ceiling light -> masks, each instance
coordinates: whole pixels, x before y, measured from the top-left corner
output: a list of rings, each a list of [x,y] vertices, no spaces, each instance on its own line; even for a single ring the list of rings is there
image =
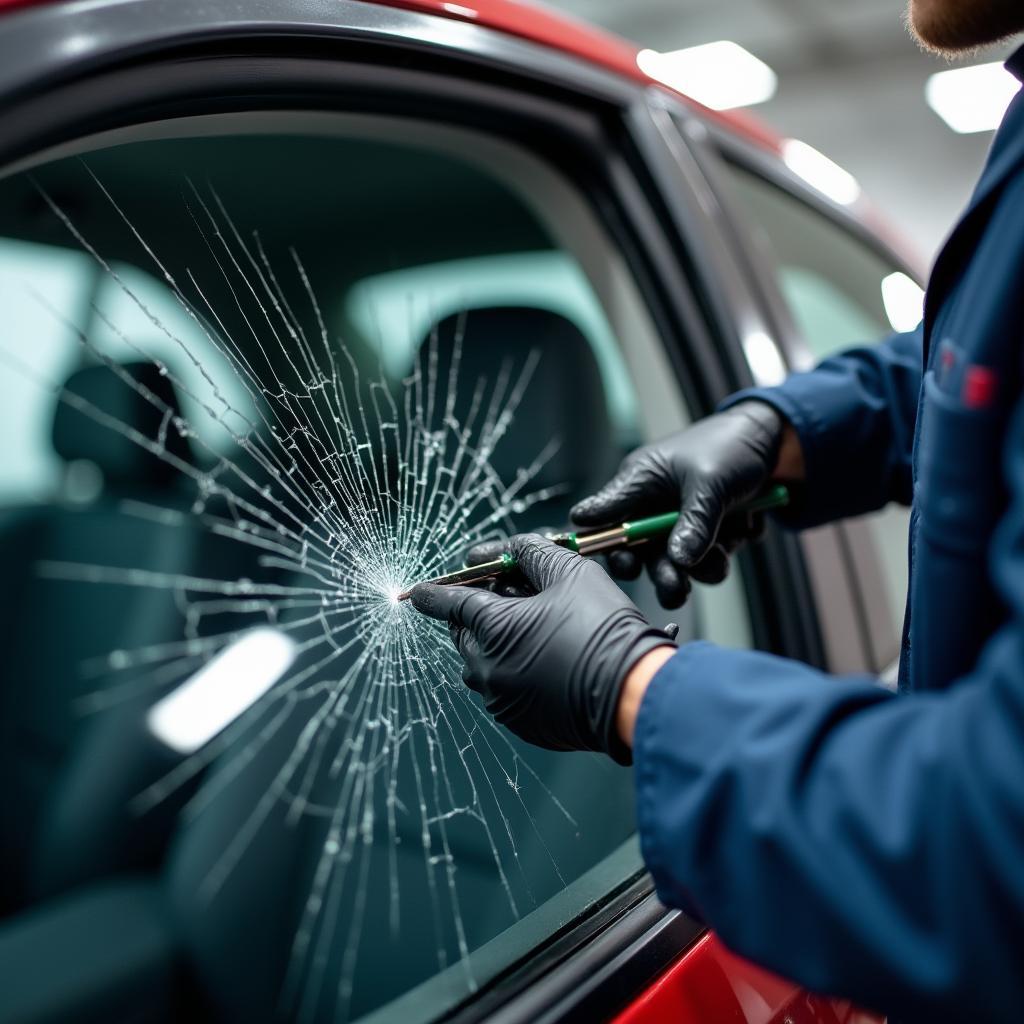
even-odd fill
[[[924,290],[906,274],[901,272],[894,272],[886,277],[881,284],[882,297],[887,316],[894,330],[901,332],[908,332],[914,330],[922,320],[925,295]]]
[[[852,175],[823,154],[806,143],[790,138],[782,143],[782,158],[790,170],[828,198],[842,205],[850,205],[856,202],[861,194],[860,185]]]
[[[198,750],[230,724],[267,692],[292,664],[297,652],[295,642],[281,631],[269,628],[258,628],[242,636],[150,709],[146,719],[151,732],[167,746],[181,754],[189,755]]]
[[[940,116],[953,131],[962,134],[997,130],[1009,103],[1020,88],[1020,83],[1000,62],[940,72],[931,76],[926,85],[925,94],[928,105]]]
[[[776,92],[778,79],[771,68],[735,42],[718,41],[702,45],[664,53],[651,50],[643,50],[637,56],[637,64],[644,73],[712,109],[721,110],[758,104],[769,100]]]

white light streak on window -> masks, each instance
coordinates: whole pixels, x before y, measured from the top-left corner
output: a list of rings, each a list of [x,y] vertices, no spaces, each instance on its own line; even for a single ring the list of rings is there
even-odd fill
[[[169,748],[186,755],[194,753],[246,711],[284,675],[295,659],[297,646],[287,635],[275,629],[259,628],[244,635],[149,710],[147,722],[151,732]]]
[[[750,333],[744,338],[743,345],[745,355],[756,383],[762,386],[772,386],[780,383],[787,377],[787,370],[778,347],[774,341],[764,332],[756,331]]]
[[[914,330],[922,319],[925,294],[924,290],[908,276],[901,272],[894,272],[882,280],[881,287],[883,301],[887,316],[895,331],[908,332]]]
[[[964,134],[995,130],[999,125],[1009,104],[1020,87],[1019,82],[1000,62],[950,70],[932,75],[926,83],[925,96],[928,104],[955,133]]]
[[[772,98],[777,90],[778,80],[774,70],[734,41],[723,40],[702,45],[664,53],[647,49],[637,55],[638,66],[647,75],[713,109],[720,110],[756,105]]]
[[[853,205],[861,197],[861,187],[852,175],[819,151],[802,141],[790,139],[784,142],[782,148],[782,156],[787,167],[815,189],[835,202],[844,205]]]
[[[62,56],[69,57],[79,57],[93,49],[96,45],[97,41],[96,36],[83,33],[69,36],[59,45],[59,49]]]

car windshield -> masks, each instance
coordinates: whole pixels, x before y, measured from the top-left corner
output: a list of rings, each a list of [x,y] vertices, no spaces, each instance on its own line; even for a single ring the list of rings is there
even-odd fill
[[[0,475],[7,589],[4,739],[0,911],[8,915],[102,878],[143,877],[171,903],[203,1001],[225,1020],[426,1019],[464,998],[637,872],[631,773],[598,756],[529,749],[493,723],[461,679],[461,666],[445,629],[396,599],[412,583],[459,566],[470,543],[567,525],[570,505],[605,481],[630,447],[685,424],[689,412],[624,261],[573,187],[531,156],[465,132],[350,118],[304,125],[296,115],[285,132],[224,123],[198,136],[108,142],[0,181],[0,280],[5,306],[0,417],[11,441]],[[739,581],[700,594],[681,614],[682,635],[748,646],[751,637]],[[629,586],[643,610],[662,621],[647,583]]]

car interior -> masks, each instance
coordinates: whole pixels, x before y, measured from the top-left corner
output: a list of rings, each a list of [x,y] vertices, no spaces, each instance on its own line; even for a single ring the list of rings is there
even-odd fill
[[[0,180],[0,287],[22,290],[18,268],[41,260],[75,284],[50,296],[24,296],[3,340],[2,389],[25,423],[49,419],[48,433],[25,431],[11,465],[44,467],[0,482],[0,536],[9,577],[0,624],[9,655],[0,674],[0,986],[15,1014],[36,1020],[335,1020],[341,1004],[351,1020],[379,1009],[502,934],[625,844],[633,834],[631,774],[593,755],[555,755],[513,743],[525,782],[516,800],[494,797],[494,821],[455,820],[447,831],[454,870],[440,910],[421,847],[422,820],[412,764],[427,765],[426,746],[404,761],[393,790],[372,796],[376,812],[358,875],[309,930],[308,911],[343,780],[319,770],[309,779],[308,813],[295,818],[288,799],[274,799],[276,779],[311,721],[316,703],[300,699],[262,705],[196,754],[164,744],[151,728],[151,708],[205,663],[203,637],[267,622],[266,608],[192,616],[187,577],[295,586],[294,578],[208,523],[233,514],[223,493],[197,494],[197,479],[243,471],[258,486],[265,470],[203,413],[218,385],[235,395],[237,373],[209,339],[239,338],[236,358],[286,389],[294,366],[282,346],[261,345],[257,309],[217,252],[218,231],[255,239],[278,276],[280,302],[312,333],[318,329],[308,292],[317,295],[328,335],[352,357],[342,381],[353,404],[368,400],[367,382],[384,375],[396,389],[430,356],[445,380],[460,351],[455,419],[470,417],[474,384],[537,362],[511,426],[490,459],[492,471],[509,484],[556,438],[560,444],[527,488],[552,493],[516,516],[517,529],[563,527],[572,502],[607,479],[628,449],[651,431],[612,395],[633,388],[628,376],[613,380],[594,322],[622,347],[596,292],[581,286],[582,299],[546,299],[543,283],[553,255],[575,267],[577,259],[523,194],[468,159],[396,137],[210,134],[102,145]],[[433,309],[408,314],[415,337],[398,349],[353,316],[351,298],[364,282],[424,268],[462,268]],[[514,258],[525,275],[517,296],[464,269],[499,258]],[[355,652],[320,670],[301,652],[290,672],[310,671],[304,692],[352,667]],[[301,640],[321,627],[287,608],[273,625]],[[167,672],[136,654],[195,641]],[[699,599],[679,619],[686,635],[699,635],[708,624]],[[45,373],[30,369],[35,335],[47,338]],[[645,584],[632,588],[638,604],[661,616]],[[459,749],[452,733],[450,757],[486,757],[485,748]],[[190,294],[191,312],[173,300],[169,278]],[[383,827],[390,806],[400,807],[395,835]],[[387,324],[402,312],[388,307],[368,321]],[[467,696],[451,713],[470,716]]]

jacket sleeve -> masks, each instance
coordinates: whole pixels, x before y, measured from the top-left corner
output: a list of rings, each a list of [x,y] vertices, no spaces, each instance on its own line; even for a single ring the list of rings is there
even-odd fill
[[[792,510],[781,518],[787,525],[803,528],[880,509],[893,500],[908,505],[912,497],[911,458],[922,373],[922,328],[913,332],[894,335],[877,345],[852,349],[823,361],[813,371],[793,374],[779,387],[746,390],[728,398],[723,408],[751,398],[772,404],[791,422],[799,435],[807,467],[807,482]]]
[[[990,571],[1011,613],[1007,623],[989,640],[972,672],[944,692],[894,696],[867,678],[831,678],[803,665],[761,653],[727,651],[702,642],[682,649],[653,680],[638,715],[634,750],[642,847],[662,899],[702,917],[733,950],[810,987],[918,1020],[1004,1020],[1024,1006],[1024,703],[1024,402],[1014,413],[1004,460],[1011,501],[991,547]]]

